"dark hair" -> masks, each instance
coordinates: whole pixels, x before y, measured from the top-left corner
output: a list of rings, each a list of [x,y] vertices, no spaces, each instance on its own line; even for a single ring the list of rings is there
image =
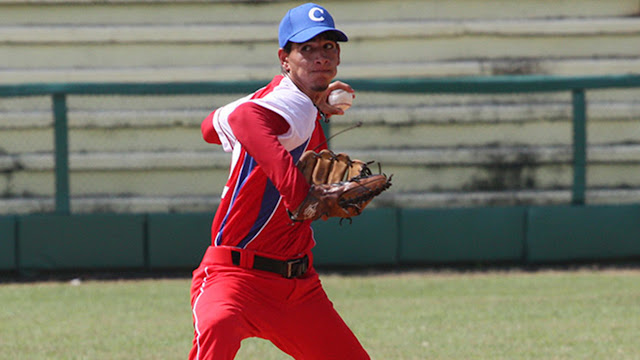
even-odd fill
[[[315,36],[313,39],[317,38],[321,38],[325,40],[328,40],[338,42],[339,37],[335,31],[330,30],[321,33]],[[288,41],[283,48],[283,49],[286,53],[290,53],[292,49],[292,42]]]

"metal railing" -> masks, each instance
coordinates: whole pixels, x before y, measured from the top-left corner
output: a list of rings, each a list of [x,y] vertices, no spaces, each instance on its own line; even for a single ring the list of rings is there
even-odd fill
[[[586,151],[586,127],[587,117],[585,91],[595,89],[640,87],[640,75],[620,75],[571,77],[532,75],[469,77],[455,78],[404,78],[382,79],[343,79],[358,91],[408,93],[493,94],[517,93],[568,92],[572,93],[573,161],[572,205],[584,205],[585,201],[587,156]],[[67,102],[67,95],[181,95],[249,93],[265,85],[267,81],[209,82],[141,83],[56,83],[0,85],[0,97],[51,96],[54,120],[55,156],[55,213],[66,214],[70,213],[70,205]]]

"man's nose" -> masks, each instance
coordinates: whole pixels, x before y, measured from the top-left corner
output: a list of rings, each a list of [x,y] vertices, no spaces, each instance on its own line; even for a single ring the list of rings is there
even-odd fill
[[[328,63],[330,60],[330,54],[327,53],[323,51],[318,51],[315,55],[315,61],[318,63]]]

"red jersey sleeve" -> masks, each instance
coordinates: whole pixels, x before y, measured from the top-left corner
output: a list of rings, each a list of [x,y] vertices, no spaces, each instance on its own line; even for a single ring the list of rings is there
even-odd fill
[[[217,133],[214,128],[213,123],[213,118],[215,111],[214,111],[205,118],[201,124],[201,132],[204,140],[208,143],[217,144],[221,145],[221,142]]]
[[[239,106],[229,117],[229,123],[237,139],[245,149],[255,160],[281,194],[286,208],[293,210],[305,199],[310,187],[294,163],[291,155],[278,140],[278,135],[288,132],[289,126],[286,120],[276,113],[254,103],[248,102]]]

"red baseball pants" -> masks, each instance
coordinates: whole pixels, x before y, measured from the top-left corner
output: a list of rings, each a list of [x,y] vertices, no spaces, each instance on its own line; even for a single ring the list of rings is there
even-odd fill
[[[300,278],[287,279],[279,275],[257,270],[251,270],[232,265],[210,264],[205,260],[194,273],[191,294],[195,335],[192,349],[189,355],[189,360],[229,360],[234,358],[239,349],[242,340],[251,337],[257,337],[269,340],[281,350],[298,360],[317,360],[343,359],[354,360],[369,359],[368,355],[352,332],[336,311],[323,289],[317,274],[313,268]]]

